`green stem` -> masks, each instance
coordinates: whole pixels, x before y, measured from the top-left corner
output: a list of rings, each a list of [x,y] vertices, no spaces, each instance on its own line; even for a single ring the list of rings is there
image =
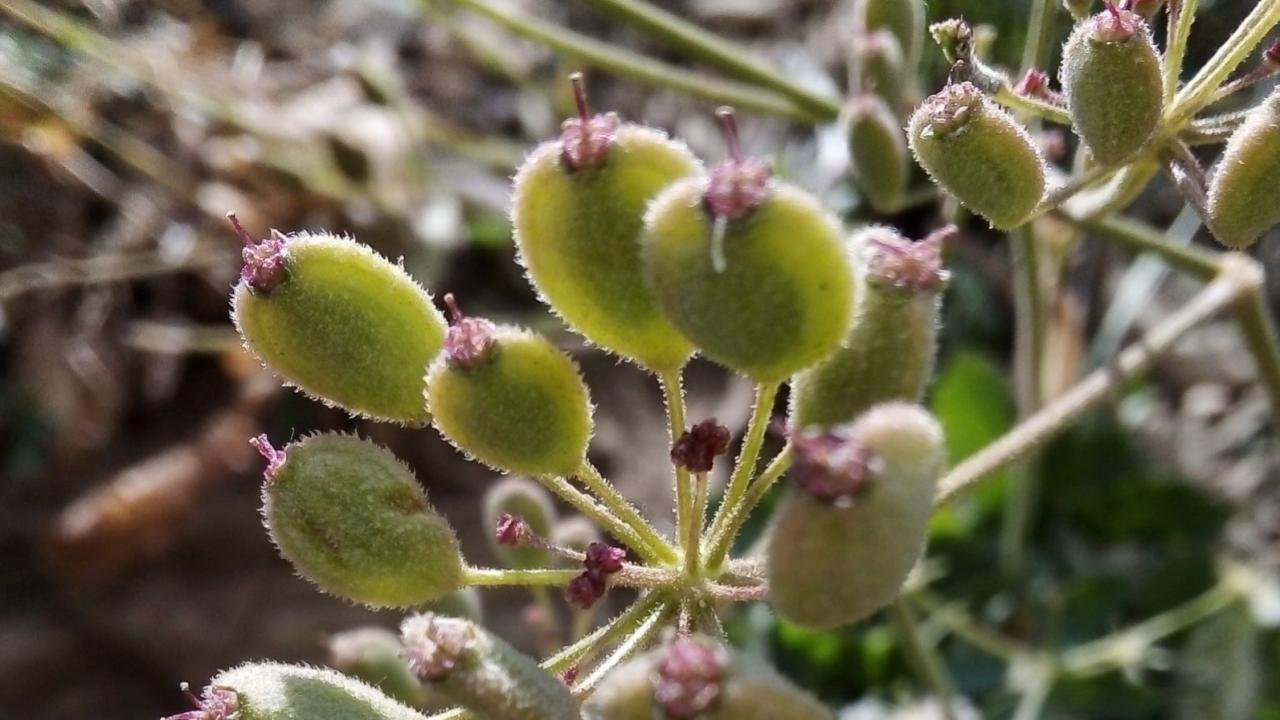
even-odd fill
[[[696,566],[697,527],[695,523],[690,475],[687,469],[677,464],[675,470],[676,517],[677,532],[686,570],[691,573]],[[669,448],[675,444],[687,429],[685,414],[686,414],[681,372],[673,373],[662,373],[660,377],[669,421]]]
[[[1043,67],[1047,61],[1045,55],[1051,41],[1053,33],[1058,0],[1033,0],[1029,21],[1027,37],[1023,48],[1022,65],[1024,70]]]
[[[910,595],[910,599],[928,613],[929,617],[969,644],[991,655],[1011,663],[1036,656],[1035,650],[988,628],[958,605],[946,602],[929,592],[922,590]]]
[[[1117,217],[1078,219],[1065,212],[1056,212],[1055,216],[1128,247],[1132,251],[1140,253],[1148,252],[1159,256],[1175,268],[1203,280],[1210,280],[1220,272],[1221,260],[1209,253],[1189,247],[1185,247],[1166,241],[1163,232],[1139,221]]]
[[[669,88],[715,102],[806,122],[817,122],[828,120],[788,100],[747,85],[715,79],[629,51],[545,21],[515,13],[490,0],[449,0],[485,16],[506,27],[513,32],[542,44],[566,56],[608,72],[654,86]]]
[[[574,696],[581,698],[591,693],[608,674],[620,664],[650,643],[667,622],[675,609],[671,602],[661,604],[646,617],[636,624],[610,655],[594,667],[589,674],[574,685],[571,691]]]
[[[1173,100],[1177,92],[1191,29],[1197,12],[1198,0],[1172,0],[1169,6],[1170,14],[1170,25],[1164,61],[1165,68],[1164,93],[1166,104]]]
[[[1218,87],[1222,85],[1230,75],[1254,50],[1280,21],[1280,0],[1261,0],[1227,40],[1212,57],[1175,97],[1165,115],[1167,127],[1178,128],[1209,103]]]
[[[949,676],[944,663],[934,647],[923,638],[916,618],[913,611],[904,599],[900,598],[889,607],[889,614],[908,660],[914,672],[925,686],[929,688],[942,704],[942,715],[947,720],[954,720],[954,683]]]
[[[537,480],[544,486],[634,551],[643,559],[650,562],[655,562],[663,559],[663,554],[653,548],[637,530],[614,514],[594,498],[578,489],[562,477],[554,476],[537,476]]]
[[[734,540],[751,513],[767,492],[791,466],[794,459],[794,452],[789,444],[775,457],[747,491],[742,500],[727,518],[720,529],[712,534],[708,543],[709,547],[705,566],[714,573],[718,572],[729,552]]]
[[[754,474],[759,455],[771,417],[773,406],[781,383],[775,382],[762,382],[757,385],[756,390],[755,401],[741,449],[723,499],[712,523],[710,534],[714,537],[728,521],[741,501],[747,489],[748,483]],[[707,557],[709,562],[718,560],[714,552]]]
[[[1269,397],[1273,413],[1272,429],[1280,433],[1280,340],[1269,308],[1265,291],[1265,280],[1262,269],[1256,265],[1252,265],[1252,281],[1246,294],[1236,306],[1233,311],[1248,348],[1256,362],[1259,381]]]
[[[605,506],[640,536],[651,552],[666,562],[674,562],[677,558],[677,554],[630,502],[610,483],[600,473],[588,459],[584,461],[578,472],[578,479],[589,491],[595,494]]]
[[[484,568],[468,567],[464,573],[464,584],[480,587],[565,585],[581,573],[581,569],[526,569]]]
[[[999,103],[1025,114],[1043,119],[1057,124],[1070,126],[1073,122],[1067,109],[1047,101],[1018,93],[1010,86],[1007,78],[1002,81],[993,94],[994,99]]]
[[[834,120],[840,111],[840,104],[835,100],[804,88],[755,57],[747,50],[643,0],[583,0],[597,9],[633,25],[693,59],[700,60],[738,79],[773,91],[790,99],[798,106],[826,120]]]

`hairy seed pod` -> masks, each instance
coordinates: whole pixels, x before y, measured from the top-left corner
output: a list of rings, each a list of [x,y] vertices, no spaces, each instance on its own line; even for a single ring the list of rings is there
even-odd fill
[[[509,473],[532,475],[574,475],[583,463],[592,430],[591,407],[588,392],[575,363],[540,335],[514,327],[498,327],[487,321],[455,315],[455,323],[450,329],[445,352],[432,364],[427,377],[427,401],[436,429],[459,449],[492,468]]]
[[[425,720],[423,715],[388,697],[371,686],[332,670],[273,663],[248,663],[223,672],[212,679],[198,702],[197,710],[172,717],[168,720]]]
[[[828,431],[801,431],[792,438],[798,459],[790,474],[798,486],[776,514],[768,543],[768,568],[772,603],[780,615],[797,624],[814,629],[830,629],[860,620],[893,601],[923,550],[928,520],[932,513],[935,484],[943,465],[942,433],[937,421],[921,408],[903,403],[889,403],[873,408],[851,424],[838,426]]]
[[[856,0],[854,10],[854,25],[860,34],[868,34],[882,29],[891,32],[895,37],[903,50],[909,77],[914,75],[922,51],[926,25],[926,9],[924,0]]]
[[[1040,202],[1045,190],[1045,166],[1038,149],[1025,129],[991,101],[972,83],[951,84],[927,99],[914,113],[908,124],[909,144],[919,163],[940,186],[971,210],[985,218],[997,229],[1011,229],[1023,223]]]
[[[491,530],[497,527],[505,514],[517,518],[539,537],[547,538],[556,519],[555,508],[549,495],[540,485],[525,478],[509,477],[495,484],[486,491],[484,502],[484,519],[486,528]],[[496,555],[508,566],[514,568],[530,568],[547,567],[551,561],[550,553],[544,549],[527,545],[513,546],[495,541],[492,545]],[[488,537],[497,540],[492,532]]]
[[[1098,164],[1108,166],[1121,163],[1139,151],[1155,131],[1163,108],[1163,75],[1160,58],[1152,40],[1147,23],[1141,16],[1108,3],[1107,9],[1078,24],[1064,48],[1061,70],[1061,82],[1072,118],[1073,127]]]
[[[731,113],[722,109],[732,157],[706,177],[679,181],[659,195],[647,213],[643,252],[646,276],[667,316],[708,358],[759,381],[778,381],[834,352],[851,321],[853,300],[852,268],[834,221],[814,198],[796,187],[774,180],[762,161],[741,157]]]
[[[434,709],[441,706],[440,699],[432,700],[429,691],[410,670],[401,653],[402,648],[398,635],[382,627],[362,627],[334,634],[329,641],[329,666],[347,675],[368,683],[392,698],[410,707]]]
[[[589,117],[578,77],[574,77],[582,117],[566,122],[565,137],[536,148],[517,173],[514,182],[513,225],[522,263],[545,302],[575,330],[594,343],[659,373],[678,370],[694,348],[663,316],[641,273],[640,242],[645,207],[662,188],[681,178],[698,174],[702,166],[684,145],[651,128],[620,123],[613,114]],[[585,131],[600,136],[594,155],[574,161],[571,151]]]
[[[429,687],[488,720],[579,720],[578,706],[565,685],[530,658],[470,621],[427,613],[406,618],[401,627],[401,637],[409,667]]]
[[[325,590],[346,599],[378,607],[406,607],[436,600],[460,588],[464,568],[456,538],[448,522],[431,507],[424,491],[411,472],[392,453],[376,445],[347,435],[325,434],[306,437],[280,451],[271,448],[263,435],[254,442],[269,460],[262,492],[263,514],[270,535],[284,557],[304,576]]]
[[[849,145],[852,173],[872,209],[881,214],[891,214],[902,208],[910,175],[909,153],[903,131],[889,106],[876,95],[863,95],[850,102],[845,111],[844,118]]]
[[[1275,200],[1276,189],[1280,187],[1280,89],[1275,89],[1261,105],[1251,111],[1247,119],[1231,136],[1211,179],[1208,196],[1208,218],[1210,227],[1219,241],[1231,248],[1242,249],[1251,245],[1269,228],[1280,222],[1280,205]]]
[[[596,691],[582,706],[585,720],[693,720],[777,720],[832,720],[833,714],[813,697],[758,661],[737,654],[731,648],[701,636],[677,636],[662,647],[617,667],[606,676]]]
[[[794,377],[791,394],[791,425],[797,429],[846,423],[876,405],[890,400],[919,401],[932,374],[936,354],[940,300],[949,275],[941,266],[941,244],[955,227],[943,229],[916,243],[906,239],[890,228],[876,226],[857,233],[851,241],[862,260],[857,266],[859,271],[858,306],[852,330],[839,350],[820,364]]]
[[[422,398],[424,369],[442,349],[446,323],[429,296],[402,268],[350,239],[327,234],[302,233],[286,236],[274,232],[272,237],[254,246],[246,233],[245,270],[232,295],[232,318],[247,347],[285,380],[313,397],[370,418],[422,425],[429,420]]]

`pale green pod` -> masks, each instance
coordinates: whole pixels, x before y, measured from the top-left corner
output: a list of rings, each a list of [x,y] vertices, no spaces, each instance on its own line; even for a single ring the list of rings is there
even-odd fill
[[[854,13],[855,26],[863,35],[882,29],[891,32],[902,47],[909,75],[914,75],[922,50],[926,27],[926,9],[924,0],[855,0]]]
[[[791,425],[798,429],[847,423],[875,405],[892,400],[919,402],[931,377],[936,356],[941,293],[948,277],[940,262],[940,237],[936,235],[914,244],[891,228],[874,226],[856,233],[850,243],[862,261],[856,264],[859,277],[857,309],[853,326],[841,348],[824,362],[793,377],[791,389]]]
[[[679,179],[700,173],[701,165],[685,146],[655,129],[622,123],[595,165],[574,169],[563,158],[562,141],[544,143],[529,156],[514,178],[513,227],[521,261],[542,298],[571,328],[602,347],[657,372],[671,372],[681,367],[694,348],[664,317],[642,275],[639,243],[645,208],[660,190]]]
[[[840,480],[849,482],[843,495],[828,492],[831,478],[803,476],[799,462],[791,474],[801,486],[791,493],[777,512],[769,536],[767,565],[772,605],[781,616],[803,627],[827,630],[863,619],[893,601],[911,569],[923,552],[937,479],[943,468],[943,443],[940,425],[924,410],[901,402],[874,407],[850,425],[835,428],[832,435],[818,438],[817,442],[837,441],[845,445],[825,457],[830,462],[857,460],[856,466],[837,468],[852,472]],[[799,452],[804,435],[793,439]]]
[[[441,349],[447,325],[428,294],[398,266],[353,240],[328,234],[299,233],[288,237],[278,234],[245,252],[248,265],[283,261],[283,273],[276,264],[270,283],[252,280],[250,266],[232,294],[232,318],[248,349],[286,381],[312,396],[369,418],[421,425],[429,420],[422,398],[424,370]],[[248,255],[261,250],[255,259]]]
[[[851,322],[853,305],[852,269],[835,222],[811,196],[788,184],[772,181],[765,200],[739,220],[717,217],[706,208],[702,199],[709,186],[706,178],[679,181],[656,198],[647,215],[643,253],[646,275],[666,315],[708,358],[761,382],[778,381],[819,361],[835,350]]]
[[[844,122],[849,143],[850,159],[852,173],[871,208],[878,213],[889,214],[897,212],[903,205],[910,176],[910,160],[904,132],[889,106],[877,95],[865,95],[854,99],[845,109]]]
[[[580,720],[577,703],[561,681],[539,666],[535,660],[517,651],[501,639],[470,621],[431,614],[408,617],[402,625],[403,651],[411,669],[431,688],[487,720]]]
[[[436,429],[459,449],[492,468],[517,475],[575,475],[584,461],[592,429],[592,412],[588,392],[575,363],[542,336],[518,328],[494,327],[490,356],[470,366],[450,362],[447,351],[432,364],[427,377],[427,401]]]
[[[855,39],[851,52],[851,90],[863,94],[875,94],[884,99],[896,112],[902,109],[903,100],[910,83],[906,75],[904,52],[898,39],[889,30],[878,30]]]
[[[1276,200],[1276,192],[1280,185],[1280,89],[1275,89],[1261,105],[1251,111],[1244,123],[1232,134],[1211,178],[1208,196],[1208,223],[1216,238],[1229,248],[1242,249],[1251,245],[1269,228],[1280,222],[1280,204]]]
[[[948,86],[925,101],[912,116],[908,125],[909,144],[918,162],[941,187],[972,211],[984,217],[996,229],[1009,230],[1024,223],[1038,205],[1045,192],[1045,165],[1038,149],[1025,128],[992,102],[973,84],[966,82]]]
[[[1123,162],[1139,151],[1155,131],[1163,109],[1163,76],[1161,60],[1152,40],[1147,23],[1137,13],[1110,7],[1078,24],[1064,48],[1060,74],[1062,86],[1072,118],[1073,127],[1098,164],[1108,166]]]
[[[521,519],[534,533],[543,538],[547,538],[556,520],[555,509],[551,498],[543,487],[525,478],[509,477],[495,484],[486,491],[484,501],[484,520],[494,552],[505,565],[514,568],[531,568],[548,567],[552,561],[549,551],[536,547],[510,547],[498,543],[492,530],[496,528],[502,516],[508,514]]]
[[[207,710],[212,720],[425,720],[422,714],[392,699],[365,683],[332,670],[271,663],[248,663],[223,672],[213,678],[205,692],[206,702],[223,703]]]
[[[463,563],[452,527],[429,504],[425,492],[409,470],[389,451],[355,437],[337,434],[309,436],[284,448],[283,452],[271,451],[261,437],[257,446],[271,457],[263,487],[263,514],[271,538],[297,571],[326,591],[346,599],[379,607],[407,607],[436,600],[458,589],[462,585]]]
[[[428,691],[411,671],[401,654],[402,647],[398,636],[392,631],[379,627],[362,627],[334,634],[329,640],[329,665],[340,672],[370,684],[392,698],[408,706],[418,708],[434,708],[439,706],[439,702],[431,702]]]

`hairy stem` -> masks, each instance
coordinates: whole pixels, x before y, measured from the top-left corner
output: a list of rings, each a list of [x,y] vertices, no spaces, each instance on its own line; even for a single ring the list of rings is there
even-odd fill
[[[1056,212],[1055,216],[1094,232],[1127,247],[1132,251],[1140,253],[1148,252],[1159,256],[1175,268],[1203,280],[1210,280],[1219,273],[1221,266],[1219,258],[1209,253],[1189,247],[1185,247],[1166,241],[1162,231],[1135,220],[1116,217],[1078,219],[1064,212]]]
[[[630,502],[610,483],[603,477],[590,461],[584,461],[578,472],[578,479],[587,489],[598,497],[602,503],[628,526],[637,533],[652,552],[663,560],[670,562],[677,559],[677,554]]]
[[[757,385],[754,405],[742,446],[722,502],[712,523],[710,534],[714,538],[729,521],[746,492],[748,484],[755,471],[759,455],[771,417],[773,407],[780,383],[770,382]],[[723,555],[717,556],[714,549],[707,557],[708,568],[719,562]]]
[[[942,705],[942,716],[947,720],[954,720],[954,683],[947,673],[946,666],[934,647],[923,638],[913,610],[904,599],[900,598],[889,607],[889,614],[905,653],[909,664],[922,683],[938,698]]]
[[[1021,113],[1062,125],[1070,126],[1072,122],[1071,116],[1065,108],[1044,100],[1019,93],[1011,87],[1007,79],[1003,79],[992,95],[997,102]]]
[[[1170,0],[1168,7],[1169,28],[1167,37],[1164,61],[1165,70],[1164,87],[1164,95],[1166,104],[1173,100],[1177,92],[1191,29],[1197,12],[1198,0]]]
[[[1280,21],[1280,0],[1261,0],[1212,57],[1175,97],[1165,115],[1167,126],[1177,128],[1192,117],[1210,102],[1215,92],[1238,66],[1246,59]]]
[[[543,475],[536,478],[541,484],[623,543],[646,561],[657,562],[665,558],[661,551],[655,548],[633,527],[621,519],[590,495],[576,488],[564,478]]]
[[[638,623],[606,658],[596,665],[588,675],[575,684],[571,690],[574,696],[581,698],[592,692],[606,676],[613,669],[649,644],[668,621],[674,610],[674,603],[664,602]]]
[[[686,571],[690,572],[696,567],[697,523],[695,519],[694,502],[689,471],[676,463],[675,469],[676,519],[677,533]],[[664,373],[660,376],[669,422],[669,448],[673,447],[687,428],[685,417],[686,413],[681,373]]]
[[[749,488],[741,501],[726,518],[721,528],[711,533],[708,543],[706,566],[713,573],[717,572],[727,556],[735,539],[751,513],[767,492],[790,467],[795,457],[790,444],[777,455]]]

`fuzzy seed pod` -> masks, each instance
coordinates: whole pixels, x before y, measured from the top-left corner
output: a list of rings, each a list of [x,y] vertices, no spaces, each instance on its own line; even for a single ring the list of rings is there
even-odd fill
[[[889,106],[876,95],[864,95],[854,99],[847,107],[844,118],[849,145],[852,173],[872,209],[881,214],[891,214],[900,209],[904,201],[910,174],[909,155],[905,137],[900,125]]]
[[[936,354],[940,300],[949,275],[941,266],[941,244],[955,228],[949,227],[918,242],[911,242],[889,227],[870,227],[856,234],[851,242],[860,255],[858,305],[852,330],[839,351],[817,366],[794,377],[791,394],[791,425],[800,431],[811,426],[827,426],[851,421],[874,405],[892,400],[919,401],[932,374]]]
[[[1023,223],[1040,202],[1045,190],[1045,166],[1039,151],[1024,127],[993,103],[973,84],[965,82],[951,85],[927,99],[914,113],[908,124],[909,144],[919,163],[942,188],[971,210],[985,218],[997,229],[1011,229]]]
[[[444,352],[432,365],[427,375],[427,403],[438,431],[458,448],[498,471],[529,475],[574,475],[583,463],[592,429],[591,408],[588,391],[573,361],[538,334],[512,327],[497,327],[487,321],[456,316]]]
[[[1251,245],[1269,228],[1280,222],[1280,203],[1276,203],[1276,190],[1280,185],[1280,89],[1275,89],[1261,105],[1251,111],[1247,119],[1231,136],[1213,175],[1209,186],[1208,207],[1209,224],[1219,241],[1231,248],[1242,249]]]
[[[492,529],[498,527],[504,515],[516,518],[539,537],[547,538],[556,519],[555,509],[549,495],[540,485],[525,478],[509,477],[493,485],[485,494],[484,507],[484,520],[487,528]],[[527,545],[515,546],[496,541],[496,536],[490,533],[490,538],[494,538],[493,549],[502,562],[511,568],[528,568],[547,567],[551,561],[550,553],[544,549]]]
[[[873,408],[851,424],[824,431],[800,431],[793,439],[798,458],[790,474],[799,486],[777,511],[768,541],[768,568],[772,603],[780,615],[797,624],[814,629],[830,629],[862,619],[893,601],[924,547],[928,520],[932,513],[935,483],[943,467],[942,435],[938,422],[922,409],[905,403],[889,403]]]
[[[587,720],[753,720],[832,720],[833,714],[813,697],[759,662],[736,654],[732,649],[707,638],[696,636],[678,636],[662,647],[621,665],[606,676],[596,691],[583,705],[583,717]]]
[[[389,630],[379,627],[362,627],[334,634],[329,641],[329,665],[347,675],[368,683],[399,702],[414,708],[435,708],[441,704],[431,700],[427,689],[409,669],[408,664],[401,655],[402,646],[397,635]]]
[[[247,347],[274,371],[307,394],[356,414],[420,426],[429,420],[422,398],[424,369],[442,349],[446,323],[429,296],[402,268],[350,239],[327,234],[302,233],[286,236],[277,233],[257,245],[241,230],[246,243],[244,272],[232,295],[232,318]]]
[[[924,0],[856,0],[854,10],[854,23],[857,30],[864,35],[883,29],[892,33],[899,43],[903,51],[909,75],[914,75],[922,50],[926,24],[926,10]]]
[[[1120,163],[1135,154],[1149,139],[1159,122],[1163,106],[1162,65],[1145,20],[1140,16],[1109,3],[1107,9],[1078,24],[1065,46],[1061,71],[1061,82],[1072,118],[1073,127],[1098,164],[1108,166]]]
[[[671,372],[681,367],[694,348],[663,316],[642,276],[639,243],[645,207],[661,189],[681,178],[698,174],[702,166],[687,148],[659,131],[632,124],[619,124],[615,115],[588,116],[580,84],[575,83],[583,116],[566,122],[566,137],[542,145],[531,154],[516,175],[514,184],[513,225],[522,263],[544,300],[568,325],[594,343],[657,372]],[[574,163],[567,151],[585,129],[600,135],[600,146],[594,155]]]
[[[427,613],[410,617],[402,623],[401,637],[409,667],[429,687],[488,720],[579,720],[578,706],[566,686],[530,658],[470,621]]]
[[[168,720],[425,720],[423,715],[388,697],[369,685],[331,670],[273,663],[249,663],[221,673],[211,680],[198,702],[197,710],[172,717]]]
[[[263,515],[273,541],[298,572],[327,591],[344,598],[377,607],[406,607],[436,600],[461,587],[463,565],[456,538],[448,522],[429,505],[426,494],[411,472],[391,452],[358,438],[336,434],[310,436],[277,451],[270,448],[264,435],[255,442],[269,459],[263,491]]]

